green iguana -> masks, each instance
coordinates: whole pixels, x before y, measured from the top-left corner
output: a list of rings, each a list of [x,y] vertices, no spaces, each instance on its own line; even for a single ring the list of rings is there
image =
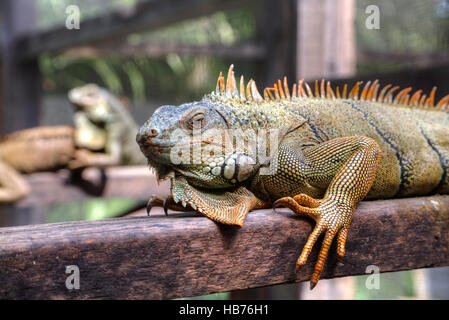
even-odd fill
[[[69,99],[76,109],[74,120],[75,126],[37,127],[16,132],[0,138],[0,203],[17,201],[29,193],[29,186],[20,173],[31,173],[41,171],[50,171],[65,167],[75,169],[91,166],[103,167],[112,165],[127,164],[145,164],[146,160],[135,143],[133,143],[138,127],[124,105],[110,93],[95,85],[92,84],[73,89],[69,93]]]
[[[231,65],[226,83],[221,73],[218,79],[216,90],[199,101],[178,106],[161,106],[140,129],[137,140],[150,165],[156,170],[159,179],[170,177],[172,197],[165,200],[163,206],[175,209],[192,208],[216,221],[231,225],[242,226],[247,213],[252,209],[283,206],[315,220],[316,224],[296,264],[297,268],[305,265],[312,248],[320,235],[324,233],[324,239],[311,280],[311,289],[318,283],[333,239],[337,239],[337,258],[345,256],[345,245],[353,214],[361,199],[381,199],[424,195],[449,192],[449,95],[445,96],[434,107],[435,87],[427,98],[420,90],[412,94],[411,87],[394,94],[399,87],[388,85],[381,89],[378,81],[357,84],[349,91],[347,86],[333,88],[329,82],[316,82],[313,89],[302,79],[289,90],[286,79],[276,82],[273,88],[265,88],[262,97],[252,79],[245,88],[242,76],[238,90]],[[236,140],[244,141],[247,146],[255,143],[269,154],[265,162],[253,148],[242,148]],[[148,208],[162,205],[162,199],[151,199]],[[270,139],[270,132],[277,133],[277,139]],[[199,152],[186,152],[196,148],[203,151]]]

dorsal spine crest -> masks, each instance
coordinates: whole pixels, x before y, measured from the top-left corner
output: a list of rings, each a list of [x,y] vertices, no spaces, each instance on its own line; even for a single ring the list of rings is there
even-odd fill
[[[394,105],[398,105],[410,107],[445,111],[449,111],[449,94],[440,99],[438,103],[435,103],[435,99],[436,87],[433,87],[428,97],[422,90],[418,90],[412,94],[412,88],[408,87],[399,91],[395,96],[394,93],[401,87],[388,84],[381,89],[381,87],[378,80],[366,82],[360,93],[363,82],[359,81],[348,91],[348,85],[344,84],[342,91],[339,86],[335,86],[335,92],[330,82],[323,79],[321,81],[315,80],[313,92],[307,81],[306,83],[303,78],[293,85],[291,92],[286,77],[274,83],[273,87],[268,87],[263,90],[263,97],[259,92],[254,80],[250,79],[245,88],[243,75],[240,79],[240,90],[237,88],[234,71],[234,64],[229,67],[226,83],[221,71],[219,75],[215,92],[212,92],[211,96],[220,99],[234,99],[240,102],[251,101],[258,103],[265,101],[281,101],[285,100],[289,101],[297,99],[309,98],[318,99],[350,99],[356,101],[368,101]]]

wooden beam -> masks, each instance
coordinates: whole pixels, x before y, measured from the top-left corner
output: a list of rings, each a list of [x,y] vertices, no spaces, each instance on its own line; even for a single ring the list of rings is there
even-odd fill
[[[413,66],[414,69],[423,68],[433,67],[446,64],[449,62],[449,58],[447,55],[436,53],[408,53],[384,52],[368,51],[358,52],[357,58],[358,64],[369,64],[374,62],[379,63],[395,63],[402,64],[406,63]]]
[[[220,10],[225,10],[240,7],[255,0],[156,0],[152,1],[141,1],[134,7],[126,11],[113,12],[100,17],[88,19],[81,21],[80,29],[69,30],[62,26],[54,29],[25,36],[19,42],[19,46],[21,50],[21,57],[26,58],[35,57],[44,52],[53,52],[75,47],[96,44],[101,41],[120,38],[134,32],[149,31],[169,25],[173,23],[213,13]]]
[[[119,43],[115,41],[95,46],[72,48],[64,52],[65,56],[78,58],[89,57],[98,57],[102,55],[117,55],[122,56],[143,55],[147,57],[163,57],[170,53],[182,55],[192,55],[194,56],[205,55],[225,58],[244,59],[262,59],[266,57],[266,49],[264,45],[256,43],[250,42],[230,46],[218,45],[205,45],[201,46],[178,43],[149,43],[134,45]]]
[[[145,166],[110,167],[103,170],[96,168],[89,168],[83,171],[82,175],[69,172],[68,170],[62,170],[57,173],[37,173],[26,176],[32,192],[23,199],[12,204],[6,204],[0,205],[0,226],[13,226],[46,223],[48,213],[52,205],[83,201],[94,197],[111,198],[126,198],[146,201],[153,194],[163,197],[169,195],[169,181],[164,181],[158,185],[155,175]]]
[[[197,214],[173,214],[167,217],[139,217],[51,224],[0,229],[0,297],[4,299],[86,299],[90,298],[139,299],[163,299],[194,296],[226,291],[310,280],[319,247],[314,248],[307,265],[301,271],[296,271],[295,262],[312,229],[311,221],[293,214],[287,209],[280,209],[278,214],[269,209],[249,213],[243,228],[239,229],[219,224]],[[449,265],[449,195],[432,197],[362,202],[359,206],[353,220],[346,248],[346,257],[337,263],[334,243],[322,278],[329,278],[365,274],[367,266],[374,265],[384,272]],[[79,268],[80,288],[71,290],[66,288],[66,267],[75,265]],[[380,286],[384,285],[380,275]]]

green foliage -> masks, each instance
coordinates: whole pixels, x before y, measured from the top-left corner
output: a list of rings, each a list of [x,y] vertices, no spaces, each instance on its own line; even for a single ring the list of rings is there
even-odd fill
[[[359,63],[357,69],[359,73],[372,72],[391,72],[416,67],[416,63],[405,62],[389,61],[387,56],[392,55],[422,56],[429,55],[443,57],[449,53],[448,41],[449,37],[449,0],[424,0],[420,1],[400,0],[357,0],[356,5],[356,17],[355,21],[356,31],[356,42],[358,52],[365,52],[376,53],[381,57],[374,62],[364,63]],[[365,28],[365,22],[369,14],[364,11],[370,5],[375,5],[379,7],[380,21],[380,30]]]
[[[226,71],[229,65],[236,61],[223,61],[219,58],[200,56],[180,56],[175,53],[169,53],[166,57],[152,58],[137,54],[132,56],[106,55],[95,57],[75,57],[71,55],[43,55],[40,59],[40,64],[44,77],[44,89],[48,92],[65,94],[70,88],[93,82],[105,87],[115,94],[128,96],[134,100],[159,100],[169,97],[173,103],[200,98],[204,93],[213,90],[217,76],[220,71]],[[253,10],[245,7],[228,12],[218,12],[210,16],[181,22],[156,31],[132,34],[123,39],[123,42],[133,45],[149,43],[181,43],[191,45],[206,45],[211,44],[232,45],[253,38],[255,31],[255,20]],[[66,16],[64,8],[71,3],[80,6],[82,18],[91,17],[112,9],[131,7],[136,4],[136,0],[121,1],[117,0],[111,1],[103,8],[103,1],[39,0],[42,22],[48,25],[63,24]],[[255,64],[249,64],[250,68]]]
[[[97,220],[111,218],[119,216],[131,209],[137,204],[136,200],[119,198],[107,199],[95,198],[85,201],[53,205],[48,215],[47,222],[50,223],[70,221],[91,220]]]
[[[379,289],[367,289],[365,284],[369,276],[356,276],[356,290],[355,299],[365,300],[368,299],[411,299],[415,297],[414,280],[412,271],[401,271],[397,272],[383,273],[379,274],[380,279],[379,282]]]

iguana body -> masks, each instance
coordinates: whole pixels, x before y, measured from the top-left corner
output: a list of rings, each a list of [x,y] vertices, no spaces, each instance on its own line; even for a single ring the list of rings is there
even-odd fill
[[[38,127],[19,131],[0,138],[0,202],[10,202],[15,201],[27,195],[30,188],[20,173],[31,173],[41,171],[51,171],[61,168],[75,169],[90,166],[105,166],[125,164],[142,164],[146,162],[135,143],[129,142],[134,140],[137,130],[137,126],[123,104],[105,90],[95,85],[88,85],[70,90],[69,98],[76,108],[76,112],[74,117],[75,127],[66,126],[44,127]]]
[[[334,91],[328,82],[316,82],[314,90],[301,80],[292,87],[291,95],[285,79],[264,91],[264,98],[260,95],[252,79],[244,88],[242,76],[239,93],[231,66],[225,87],[223,76],[219,76],[216,91],[197,102],[177,106],[164,106],[158,109],[150,120],[140,129],[137,139],[144,153],[161,178],[171,177],[173,201],[165,202],[174,208],[190,206],[218,222],[241,226],[248,212],[256,208],[285,205],[294,211],[315,219],[316,225],[297,262],[298,268],[305,264],[313,246],[320,234],[325,233],[323,243],[311,282],[312,289],[319,280],[333,238],[337,237],[337,256],[343,258],[345,251],[345,243],[354,211],[358,202],[365,198],[375,199],[425,195],[435,193],[449,193],[449,94],[434,107],[434,89],[427,100],[419,91],[411,96],[409,87],[393,96],[398,87],[380,89],[377,81],[368,83],[362,88],[360,82],[348,93],[347,87]],[[279,138],[270,144],[270,156],[267,163],[262,163],[251,154],[238,147],[227,149],[219,145],[216,135],[191,139],[188,145],[215,149],[215,153],[224,152],[221,158],[202,156],[200,163],[186,161],[176,164],[172,161],[179,152],[176,148],[180,131],[190,137],[195,129],[202,133],[215,128],[225,131],[234,128],[248,131],[237,136],[245,141],[252,141],[250,136],[262,131],[277,130]],[[268,164],[275,167],[262,175]],[[160,199],[150,204],[161,205]],[[195,159],[195,154],[185,159]]]

